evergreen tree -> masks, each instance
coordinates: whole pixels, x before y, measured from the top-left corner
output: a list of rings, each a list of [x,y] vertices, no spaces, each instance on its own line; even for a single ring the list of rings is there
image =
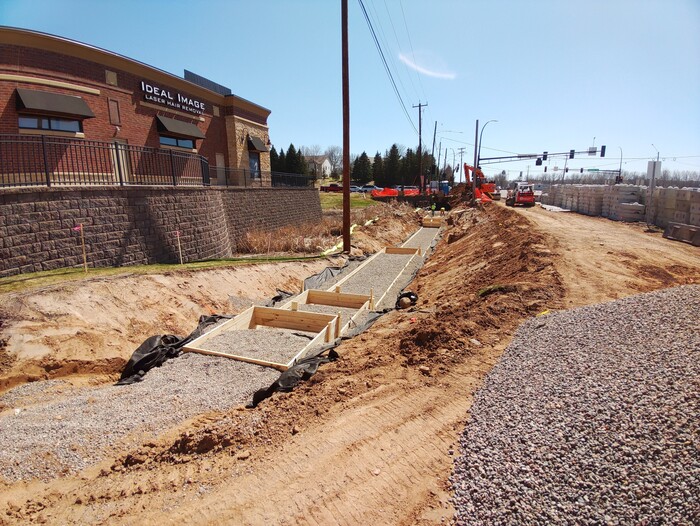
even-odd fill
[[[277,171],[283,172],[287,172],[287,166],[286,155],[284,149],[281,149],[279,154],[278,163],[278,167]]]
[[[401,161],[397,145],[393,144],[388,154],[384,168],[385,170],[385,182],[387,186],[397,185],[401,184],[400,161]]]
[[[372,172],[375,185],[382,187],[386,186],[386,179],[384,167],[384,162],[382,157],[378,151],[374,157],[372,168]]]
[[[308,175],[309,171],[308,163],[307,162],[301,150],[300,149],[297,153],[297,165],[299,169],[298,173],[306,175]]]
[[[290,173],[298,173],[296,171],[297,157],[297,153],[296,149],[291,142],[287,150],[285,172]]]
[[[282,171],[279,166],[279,156],[274,146],[272,146],[270,153],[270,161],[271,171]]]
[[[365,184],[372,180],[372,167],[369,158],[365,152],[363,151],[361,155],[355,159],[352,169],[352,178],[356,183]]]
[[[401,175],[400,184],[406,186],[417,185],[416,180],[419,171],[417,155],[411,148],[407,149],[404,157],[401,161],[400,173]]]

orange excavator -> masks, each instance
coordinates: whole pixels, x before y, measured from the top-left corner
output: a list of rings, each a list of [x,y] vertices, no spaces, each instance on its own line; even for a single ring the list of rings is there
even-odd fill
[[[494,181],[487,182],[482,170],[479,168],[474,169],[474,167],[464,162],[464,171],[466,178],[466,184],[468,189],[474,187],[475,197],[483,199],[484,194],[489,199],[496,199],[500,198],[500,194],[496,197],[494,197],[496,193],[496,185]],[[473,181],[473,186],[470,180],[470,174]]]

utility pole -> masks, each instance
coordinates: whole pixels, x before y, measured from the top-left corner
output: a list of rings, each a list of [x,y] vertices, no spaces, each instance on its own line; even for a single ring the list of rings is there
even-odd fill
[[[460,173],[463,173],[464,170],[463,165],[463,154],[465,150],[464,146],[459,148],[460,158],[460,162],[459,167]],[[466,178],[465,181],[466,183]]]
[[[475,206],[476,200],[476,196],[475,191],[476,187],[475,174],[477,168],[477,164],[478,160],[477,158],[479,127],[479,121],[477,118],[475,127],[474,158],[474,162],[472,174],[472,183],[471,206]]]
[[[416,107],[414,104],[413,108],[419,108],[419,150],[418,154],[419,166],[419,183],[422,194],[425,189],[423,168],[422,161],[422,108],[427,106],[429,104],[423,104],[419,103]]]
[[[343,116],[343,252],[349,254],[351,250],[350,221],[350,158],[349,99],[348,30],[348,0],[341,0],[342,50],[342,94]]]

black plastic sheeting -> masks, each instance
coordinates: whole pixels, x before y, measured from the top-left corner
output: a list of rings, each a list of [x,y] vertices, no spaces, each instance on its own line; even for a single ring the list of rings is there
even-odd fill
[[[280,289],[276,289],[277,294],[272,298],[264,305],[267,307],[273,307],[277,304],[282,302],[287,299],[293,296],[295,294]]]
[[[315,289],[319,289],[327,281],[334,278],[346,269],[350,262],[358,261],[362,261],[366,259],[366,256],[350,256],[346,261],[343,266],[327,267],[321,272],[304,279],[304,290]]]
[[[182,347],[200,336],[210,327],[223,319],[231,319],[232,316],[211,315],[213,316],[201,316],[197,327],[191,334],[184,338],[173,335],[157,335],[149,337],[135,350],[125,367],[119,380],[116,385],[127,385],[141,381],[147,372],[155,367],[159,367],[166,361],[180,355]]]

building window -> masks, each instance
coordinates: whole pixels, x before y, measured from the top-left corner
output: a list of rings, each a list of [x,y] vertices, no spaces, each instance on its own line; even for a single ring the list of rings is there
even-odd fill
[[[249,166],[252,178],[261,178],[260,165],[260,154],[257,152],[249,151]]]
[[[160,135],[160,144],[164,146],[171,146],[189,149],[195,149],[195,142],[193,139],[179,138],[171,137]]]
[[[27,116],[19,115],[19,129],[29,129],[53,131],[74,132],[82,132],[82,122],[79,120],[52,117],[32,116]]]

